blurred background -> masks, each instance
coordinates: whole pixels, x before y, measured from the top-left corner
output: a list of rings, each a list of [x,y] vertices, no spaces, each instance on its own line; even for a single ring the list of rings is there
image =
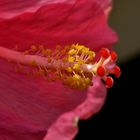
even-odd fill
[[[119,79],[115,79],[115,83],[114,87],[108,90],[107,98],[105,104],[99,113],[98,113],[89,119],[85,121],[80,121],[79,126],[79,132],[75,139],[76,140],[100,140],[101,138],[114,140],[115,138],[122,139],[126,140],[128,138],[132,140],[140,139],[139,136],[139,118],[140,108],[139,99],[140,89],[139,91],[140,84],[139,79],[140,81],[140,0],[114,0],[114,5],[112,13],[110,19],[109,23],[112,28],[118,33],[119,37],[119,42],[114,47],[117,52],[119,56],[118,64],[122,70],[122,74]]]
[[[119,62],[122,63],[129,61],[131,59],[136,57],[140,55],[140,0],[114,0],[114,4],[112,13],[110,19],[110,25],[115,29],[119,36],[119,42],[116,46],[115,48],[119,54]]]

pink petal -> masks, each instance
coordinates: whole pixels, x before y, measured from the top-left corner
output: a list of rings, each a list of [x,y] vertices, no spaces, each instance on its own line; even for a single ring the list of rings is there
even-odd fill
[[[73,90],[65,86],[60,83],[49,83],[41,78],[37,78],[30,76],[23,75],[13,72],[13,64],[6,64],[9,63],[1,60],[0,63],[1,64],[0,69],[1,69],[0,76],[0,95],[1,93],[0,100],[0,121],[1,119],[0,128],[3,131],[0,131],[0,136],[9,140],[14,140],[18,139],[23,140],[36,140],[43,139],[43,135],[44,137],[47,132],[48,137],[52,137],[54,132],[61,137],[65,137],[68,135],[67,139],[71,139],[75,135],[77,131],[77,127],[73,125],[70,121],[77,117],[82,118],[80,119],[85,119],[89,117],[100,109],[104,102],[106,94],[105,93],[106,91],[99,79],[94,79],[95,83],[94,87],[90,87],[88,91],[79,91]],[[61,124],[62,131],[65,131],[62,133],[57,132],[58,128],[54,129],[56,127],[61,126],[58,124]],[[74,131],[71,132],[69,129],[69,125],[73,126]],[[63,119],[66,120],[67,123],[63,123]],[[69,113],[74,115],[70,116],[69,117]],[[55,139],[54,136],[51,140]]]
[[[22,0],[0,0],[0,18],[11,18],[15,16],[19,15],[26,12],[34,12],[40,8],[41,7],[45,5],[47,5],[51,3],[62,3],[66,2],[67,3],[72,3],[76,1],[74,0],[51,0],[53,1],[47,0],[26,0],[28,1]]]
[[[74,122],[75,118],[86,119],[98,111],[103,105],[106,95],[106,89],[98,78],[94,78],[94,86],[89,88],[88,91],[76,91],[64,86],[58,82],[49,83],[42,78],[38,78],[17,73],[14,72],[14,64],[1,60],[0,61],[0,122],[0,135],[3,139],[14,140],[18,139],[23,140],[41,140],[46,135],[45,140],[60,138],[62,140],[71,140],[77,132],[76,122]],[[73,1],[70,3],[66,0],[63,3],[57,0],[53,1],[56,3],[49,3],[49,0],[43,1],[47,4],[41,4],[37,1],[33,0],[25,4],[21,4],[21,1],[15,0],[15,5],[11,4],[12,0],[8,0],[8,5],[2,0],[0,0],[0,9],[4,5],[9,7],[0,10],[0,45],[11,49],[18,45],[21,50],[27,49],[32,45],[44,45],[51,49],[58,44],[65,45],[76,43],[83,44],[98,51],[100,47],[110,46],[117,41],[116,35],[108,26],[106,17],[104,13],[105,5],[107,4],[98,3],[97,0],[81,0]],[[23,6],[21,9],[17,6]],[[7,17],[4,19],[3,19],[5,15]],[[12,11],[8,9],[14,9]],[[62,129],[60,130],[60,125]]]
[[[29,12],[34,12],[42,6],[54,3],[65,3],[74,4],[78,1],[76,0],[51,0],[53,1],[47,0],[31,0],[27,1],[23,0],[0,0],[0,18],[11,18],[18,15],[22,13]],[[91,0],[96,2],[105,10],[109,8],[107,7],[111,7],[111,4],[112,0]]]
[[[77,133],[79,131],[77,130],[78,124],[78,120],[81,119],[86,119],[90,117],[94,114],[98,112],[104,103],[106,95],[106,90],[102,83],[101,82],[98,78],[95,78],[96,83],[94,83],[94,86],[89,88],[87,96],[85,101],[83,102],[79,105],[73,110],[69,112],[64,114],[60,117],[59,118],[48,130],[48,134],[45,138],[44,140],[52,140],[57,137],[58,139],[63,140],[72,140]]]
[[[75,5],[63,3],[55,4],[50,4],[43,7],[34,13],[29,13],[23,14],[11,19],[2,21],[0,23],[0,45],[6,47],[14,48],[17,44],[21,49],[29,48],[32,44],[38,45],[36,44],[41,44],[51,48],[59,44],[63,45],[74,44],[78,43],[83,44],[87,46],[96,50],[106,46],[111,45],[117,41],[116,34],[108,27],[106,18],[102,9],[97,2],[90,0],[79,0]]]
[[[97,1],[104,9],[111,5],[112,5],[112,0],[99,0]]]

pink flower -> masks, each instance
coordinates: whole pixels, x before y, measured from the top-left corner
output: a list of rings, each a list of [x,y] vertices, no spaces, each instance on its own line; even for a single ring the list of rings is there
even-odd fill
[[[37,49],[30,46],[35,45],[44,45],[43,51],[47,48],[54,51],[55,46],[60,45],[64,48],[66,45],[79,44],[86,46],[96,52],[97,56],[99,55],[98,51],[102,48],[110,48],[117,40],[116,34],[113,32],[107,24],[107,20],[108,14],[111,8],[111,0],[32,0],[28,1],[20,0],[0,0],[0,96],[0,138],[8,140],[53,140],[57,138],[59,140],[72,140],[77,133],[77,124],[79,119],[86,119],[98,112],[104,103],[106,95],[106,86],[102,83],[101,78],[105,80],[108,87],[112,83],[112,79],[107,76],[103,77],[103,75],[114,72],[117,77],[119,74],[119,68],[115,66],[116,56],[115,52],[111,52],[107,49],[102,49],[100,55],[104,60],[101,65],[96,71],[96,76],[93,76],[93,86],[89,86],[84,89],[80,90],[76,88],[71,88],[71,82],[66,85],[62,84],[63,78],[49,83],[44,77],[47,77],[43,71],[43,76],[39,76],[39,77],[33,74],[35,68],[28,68],[27,66],[23,66],[24,72],[29,71],[27,75],[21,72],[15,72],[14,67],[20,67],[21,63],[26,64],[34,59],[38,65],[37,68],[40,68],[40,62],[44,67],[45,63],[42,57],[35,57],[41,54],[38,49],[34,52],[30,52],[31,49]],[[50,67],[56,68],[58,63],[52,63],[46,63],[49,68],[48,64],[51,64]],[[28,50],[28,54],[22,54],[22,52]],[[13,50],[18,45],[18,51]],[[83,68],[85,71],[90,69]],[[41,71],[45,69],[41,67]],[[49,58],[53,59],[52,56]]]

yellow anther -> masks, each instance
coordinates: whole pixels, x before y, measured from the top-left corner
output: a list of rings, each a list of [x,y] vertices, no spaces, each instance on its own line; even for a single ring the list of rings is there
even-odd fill
[[[34,45],[32,45],[31,48],[32,51],[37,51],[37,47]]]
[[[85,78],[84,80],[85,80],[86,85],[90,85],[91,81],[89,78]]]
[[[68,57],[68,62],[74,62],[75,60],[75,58],[73,57]]]
[[[49,55],[50,51],[49,53],[47,49],[43,49],[41,52],[42,55],[45,56]]]
[[[82,51],[83,54],[85,55],[89,54],[89,48],[84,48]]]
[[[70,66],[69,68],[68,66],[67,71],[71,73],[72,72],[72,68]]]
[[[76,62],[82,61],[81,60],[79,56],[76,56]]]
[[[70,48],[75,49],[75,45],[76,46],[78,45],[72,44]]]
[[[76,81],[81,79],[81,76],[77,74],[74,74],[73,76],[73,80],[77,80]]]
[[[78,64],[74,64],[73,69],[77,71],[78,70],[80,70],[80,65]]]
[[[71,83],[74,88],[77,87],[79,87],[82,80],[80,75],[76,74],[74,74],[72,78],[73,80],[73,82]]]
[[[45,56],[53,54],[51,53],[53,52],[49,49],[44,49],[40,52],[43,53],[41,54]]]
[[[75,44],[77,45],[73,44],[71,45],[71,49],[77,50],[78,51],[83,49],[85,47],[83,45]]]
[[[75,55],[77,51],[75,49],[71,49],[68,53],[70,55]]]
[[[80,65],[84,64],[85,62],[81,60],[80,59],[77,63]]]
[[[52,51],[49,49],[45,50],[49,53],[47,54],[52,54]]]
[[[76,86],[75,84],[75,86],[79,87],[81,83],[81,81],[79,80],[77,81],[75,81]]]
[[[95,56],[95,52],[91,51],[89,51],[89,59],[93,59]]]
[[[78,45],[78,44],[74,47],[78,50],[83,50],[85,47],[82,45]]]
[[[52,80],[50,81],[58,80],[62,80],[64,83],[65,84],[73,88],[84,89],[89,87],[90,84],[91,86],[93,76],[92,73],[94,74],[94,68],[93,71],[90,67],[93,63],[96,69],[97,67],[94,62],[95,61],[92,61],[95,56],[95,52],[94,52],[88,48],[82,45],[76,44],[75,46],[73,43],[73,45],[62,47],[64,46],[61,46],[57,45],[55,50],[47,49],[46,49],[41,45],[32,45],[29,50],[27,50],[23,53],[26,55],[25,58],[27,57],[28,58],[30,54],[32,59],[28,63],[28,65],[37,67],[37,74],[44,76],[45,78]],[[51,78],[46,78],[48,77],[50,77]],[[90,65],[89,66],[89,67],[86,66]],[[59,73],[61,74],[56,74]],[[90,75],[91,73],[91,77]]]

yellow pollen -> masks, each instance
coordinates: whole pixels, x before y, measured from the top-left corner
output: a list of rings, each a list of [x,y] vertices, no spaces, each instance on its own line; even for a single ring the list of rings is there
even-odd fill
[[[68,62],[74,62],[75,60],[75,58],[73,57],[68,57]]]
[[[84,66],[89,64],[93,65],[93,60],[95,56],[95,52],[94,52],[88,48],[83,45],[75,44],[77,45],[73,44],[71,46],[67,46],[63,47],[59,45],[57,45],[55,50],[48,49],[44,46],[40,45],[32,45],[29,50],[25,50],[23,54],[24,56],[22,57],[27,57],[26,60],[27,61],[28,60],[27,58],[29,57],[28,65],[36,68],[37,69],[32,72],[37,75],[41,75],[45,77],[51,81],[61,80],[64,84],[71,87],[71,88],[84,89],[88,88],[91,85],[93,76],[94,74],[92,76],[93,71],[88,71],[88,69],[85,69]],[[21,64],[24,62],[22,61],[20,64]],[[16,71],[19,71],[19,67],[18,70]],[[93,72],[96,73],[96,72],[97,71]]]
[[[92,60],[95,56],[95,52],[91,51],[89,51],[89,59]]]
[[[95,62],[96,58],[94,61],[95,56],[95,52],[83,45],[75,44],[77,45],[73,44],[71,45],[63,46],[57,45],[55,50],[48,49],[44,46],[40,45],[32,45],[29,49],[22,52],[21,51],[18,47],[13,48],[13,50],[11,49],[5,48],[0,46],[0,58],[7,60],[9,62],[15,63],[17,67],[16,66],[16,71],[19,72],[19,71],[32,76],[34,75],[38,76],[39,75],[43,76],[43,78],[48,80],[50,81],[54,81],[58,80],[65,84],[66,85],[72,88],[80,89],[81,90],[86,89],[94,84],[94,79],[92,79],[96,76],[100,77],[105,83],[106,87],[111,87],[113,83],[113,80],[110,74],[114,74],[117,78],[120,74],[120,68],[116,65],[115,64],[116,60],[115,59],[117,55],[114,51],[110,51],[106,48],[102,48],[100,52],[100,59],[99,59]]]
[[[76,73],[73,77],[74,80],[76,81],[80,79],[81,77],[77,74]]]
[[[82,52],[84,55],[88,55],[89,53],[89,48],[84,48],[82,51]]]
[[[71,73],[73,71],[71,67],[69,67],[68,66],[67,71]]]
[[[68,53],[70,55],[75,55],[77,51],[75,49],[71,49]]]
[[[52,60],[54,61],[61,60],[62,64],[66,64],[69,66],[64,66],[62,71],[60,67],[59,71],[61,71],[61,76],[53,76],[56,74],[51,75],[53,80],[50,81],[52,81],[56,80],[61,79],[65,85],[69,85],[72,88],[84,89],[89,87],[91,85],[92,81],[92,77],[86,76],[81,68],[82,68],[82,65],[86,64],[86,61],[91,61],[91,63],[93,63],[92,59],[93,60],[95,56],[95,52],[92,51],[88,48],[82,45],[77,45],[79,44],[74,45],[74,44],[70,46],[66,46],[65,49],[58,45],[55,50],[55,51],[52,52],[50,49],[43,49],[42,47],[42,55],[48,57],[47,59],[48,63],[52,64]],[[43,71],[38,72],[42,74],[45,72]],[[66,70],[67,74],[63,71],[64,70]],[[56,72],[58,72],[57,70],[56,68]],[[57,63],[56,64],[57,66]]]
[[[74,64],[73,69],[77,71],[78,70],[80,70],[80,65],[78,64]]]
[[[34,45],[32,45],[31,48],[32,51],[37,51],[37,47]]]

